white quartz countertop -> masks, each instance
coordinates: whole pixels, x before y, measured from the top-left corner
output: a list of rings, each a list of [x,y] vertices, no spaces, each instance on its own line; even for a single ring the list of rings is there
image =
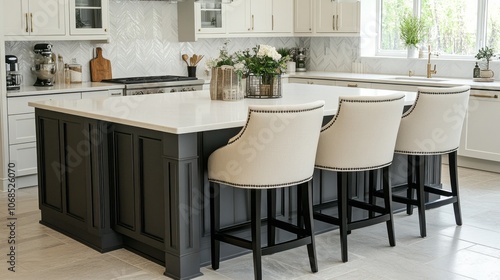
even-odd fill
[[[82,92],[118,89],[124,89],[124,85],[110,83],[96,82],[85,82],[87,83],[64,84],[56,84],[50,87],[21,86],[20,90],[7,91],[7,97],[17,97],[38,95],[55,94],[63,93]]]
[[[442,87],[464,85],[469,85],[472,89],[491,90],[500,90],[500,81],[488,82],[476,82],[471,79],[463,79],[443,77],[435,76],[431,78],[428,78],[420,76],[414,76],[410,77],[403,75],[379,74],[368,74],[352,73],[334,72],[312,71],[305,72],[297,72],[293,74],[288,74],[288,78],[305,78],[318,79],[333,80],[352,81],[372,83],[392,84],[396,84],[420,86],[438,86]]]
[[[248,106],[255,104],[267,105],[290,104],[300,104],[320,100],[324,100],[326,104],[324,110],[325,115],[334,115],[337,110],[339,96],[382,96],[398,92],[396,91],[300,84],[286,84],[282,85],[283,97],[275,99],[245,99],[237,101],[229,101],[211,100],[209,90],[160,94],[110,97],[94,99],[68,100],[51,100],[36,102],[29,102],[30,106],[43,109],[133,126],[171,133],[180,134],[237,127],[242,127],[245,123],[247,116]],[[406,94],[405,105],[412,105],[416,96],[416,92],[401,92]]]

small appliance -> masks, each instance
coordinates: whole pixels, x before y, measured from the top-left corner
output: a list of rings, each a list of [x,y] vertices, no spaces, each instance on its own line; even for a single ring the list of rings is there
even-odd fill
[[[303,72],[307,71],[306,66],[306,57],[307,59],[306,53],[307,49],[305,48],[297,48],[296,55],[296,71],[299,72]]]
[[[12,55],[6,55],[5,57],[6,69],[6,78],[7,90],[16,90],[20,89],[20,86],[22,82],[22,74],[19,73],[19,68],[18,59],[16,56]]]
[[[53,86],[53,84],[56,72],[56,61],[55,55],[52,51],[52,44],[42,43],[34,45],[34,51],[35,55],[34,60],[34,66],[31,70],[36,74],[37,79],[34,86]]]

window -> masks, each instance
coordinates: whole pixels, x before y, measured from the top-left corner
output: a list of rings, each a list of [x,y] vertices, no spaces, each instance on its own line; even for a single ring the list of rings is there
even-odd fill
[[[379,44],[379,54],[392,54],[398,52],[403,55],[405,47],[399,38],[399,23],[402,17],[407,13],[416,15],[426,22],[428,29],[427,35],[421,46],[430,45],[434,51],[438,51],[441,55],[460,56],[474,56],[479,48],[486,45],[500,51],[500,1],[496,0],[393,0],[379,0],[380,29]]]

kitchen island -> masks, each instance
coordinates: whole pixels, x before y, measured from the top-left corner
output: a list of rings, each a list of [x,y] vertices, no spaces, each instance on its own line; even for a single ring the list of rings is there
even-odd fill
[[[200,266],[210,263],[209,215],[208,210],[208,183],[206,175],[206,160],[215,149],[224,145],[246,122],[248,104],[296,104],[325,99],[324,113],[326,122],[336,113],[339,95],[388,95],[395,91],[294,84],[283,84],[283,99],[247,99],[234,102],[212,101],[208,91],[203,91],[93,99],[67,100],[52,100],[30,103],[36,110],[39,201],[41,212],[41,223],[68,235],[102,252],[124,247],[165,265],[165,275],[177,279],[189,279],[200,275]],[[222,203],[221,226],[237,225],[248,220],[248,214],[240,205],[248,205],[246,192],[229,188],[221,188]],[[320,182],[335,182],[334,174],[314,175],[314,198],[315,202],[336,200],[335,188],[320,189]],[[292,219],[296,200],[287,190],[280,190],[278,202],[279,216]],[[426,181],[433,183],[440,183],[440,158],[429,157],[431,173]],[[392,175],[393,182],[404,181],[405,158],[395,158]],[[245,253],[240,248],[222,247],[221,256],[225,259]],[[358,196],[366,193],[363,173],[350,178],[356,182]],[[332,226],[317,222],[316,232],[331,230]],[[414,102],[416,93],[406,93],[405,104],[410,105]],[[260,150],[266,149],[257,143],[249,148]],[[277,237],[284,240],[288,237],[278,233]]]

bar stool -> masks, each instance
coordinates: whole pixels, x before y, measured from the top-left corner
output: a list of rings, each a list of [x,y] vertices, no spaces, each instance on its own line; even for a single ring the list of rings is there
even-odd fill
[[[312,272],[318,272],[316,256],[312,212],[311,181],[314,170],[314,163],[323,115],[324,100],[306,104],[282,106],[250,106],[246,124],[238,134],[229,140],[228,144],[213,152],[208,159],[208,179],[210,183],[210,205],[211,251],[212,269],[219,269],[220,249],[220,241],[252,250],[253,254],[254,272],[255,279],[262,279],[261,256],[301,246],[307,245],[308,256]],[[231,228],[220,228],[220,184],[250,190],[251,218],[250,224],[251,241],[230,234]],[[301,202],[297,207],[297,226],[277,219],[275,207],[276,189],[298,185],[297,194]],[[267,246],[263,247],[261,237],[261,194],[262,190],[267,190]],[[291,232],[298,238],[277,244],[275,240],[276,227]],[[257,142],[259,149],[249,144]],[[242,150],[253,150],[243,154]]]
[[[459,195],[457,167],[457,150],[459,145],[463,123],[467,110],[470,89],[469,85],[449,88],[434,88],[422,87],[418,88],[417,98],[414,104],[402,117],[396,144],[395,153],[408,155],[407,184],[394,188],[393,192],[406,189],[406,197],[393,194],[393,201],[407,204],[407,214],[412,215],[413,206],[417,206],[419,218],[420,232],[421,238],[426,236],[425,210],[453,203],[456,225],[462,225]],[[440,156],[448,154],[451,185],[451,191],[441,189],[441,184],[434,186],[424,184],[425,174],[425,156]],[[430,193],[447,197],[426,203],[425,195]],[[416,200],[412,197],[416,189]]]
[[[404,94],[397,94],[382,96],[340,97],[338,111],[335,117],[322,128],[320,137],[315,165],[318,169],[337,172],[337,196],[338,218],[321,212],[323,208],[333,205],[330,203],[315,205],[314,219],[339,226],[341,241],[341,254],[343,263],[348,261],[347,241],[347,235],[351,230],[386,221],[390,245],[395,246],[391,201],[391,193],[389,173],[389,166],[392,162],[397,133],[404,105]],[[351,198],[347,177],[349,173],[365,171],[370,171],[370,177],[375,178],[375,172],[381,169],[383,174],[382,187],[384,194],[384,207],[378,206],[372,201]],[[351,221],[350,215],[352,207],[358,208],[369,211],[368,217],[361,220]],[[377,187],[370,184],[369,188]]]

